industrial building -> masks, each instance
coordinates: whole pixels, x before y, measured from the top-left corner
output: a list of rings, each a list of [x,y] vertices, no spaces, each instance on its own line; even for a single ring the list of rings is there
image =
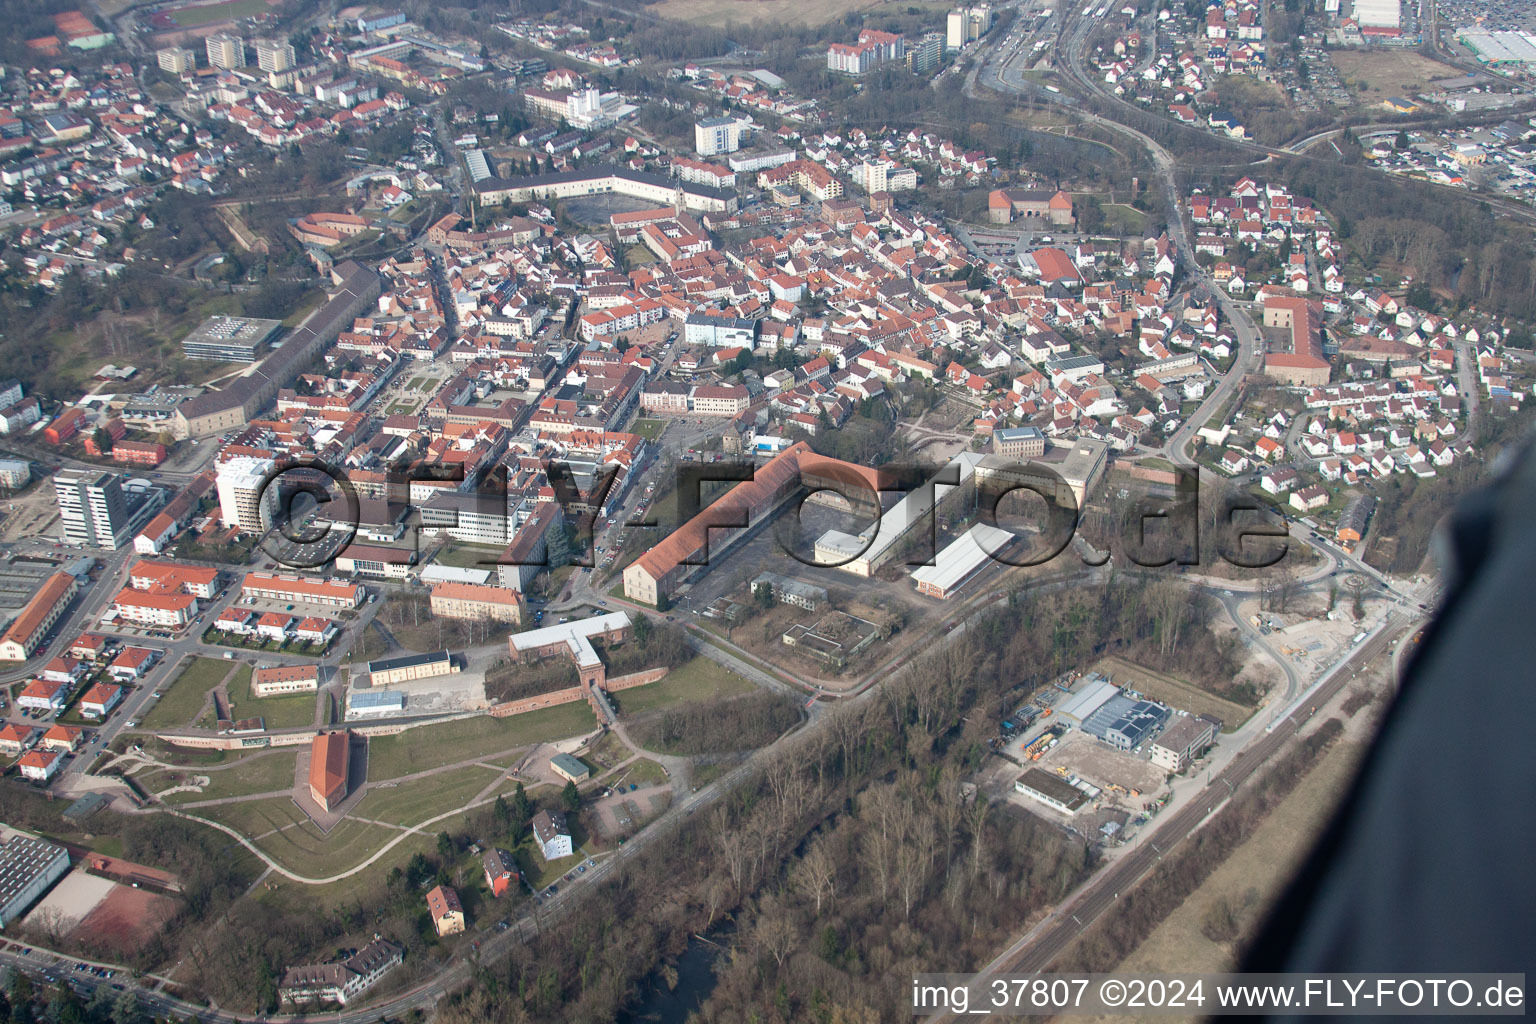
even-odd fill
[[[1149,749],[1151,762],[1171,773],[1182,772],[1196,758],[1215,741],[1217,729],[1215,723],[1204,718],[1193,716],[1184,716],[1179,718],[1154,740]]]
[[[814,549],[817,563],[867,578],[897,553],[899,541],[921,523],[932,522],[932,514],[950,496],[970,482],[983,456],[976,453],[963,452],[955,456],[927,485],[912,490],[880,517],[878,523],[855,535],[832,529],[816,540]]]
[[[1055,774],[1036,768],[1031,768],[1016,780],[1014,787],[1016,792],[1063,813],[1071,814],[1091,799],[1088,793]]]
[[[1070,725],[1080,728],[1085,720],[1119,692],[1118,687],[1101,675],[1095,673],[1087,676],[1084,685],[1077,691],[1058,704],[1055,710],[1056,717]]]
[[[921,567],[910,573],[919,593],[943,600],[953,595],[973,575],[997,556],[1013,542],[1014,536],[1006,530],[984,524],[978,523],[943,548],[936,556],[934,565]]]
[[[281,320],[223,316],[213,316],[204,321],[181,341],[186,358],[197,360],[240,362],[250,363],[255,361],[259,353],[281,328]]]
[[[0,931],[4,929],[29,909],[70,867],[69,855],[65,848],[6,825],[0,825]]]
[[[1084,732],[1117,749],[1133,750],[1157,734],[1171,714],[1170,708],[1155,702],[1133,698],[1117,692],[1083,720],[1081,728]]]
[[[1395,31],[1401,28],[1401,0],[1354,0],[1354,17],[1364,33],[1369,34],[1371,29]]]
[[[347,721],[399,715],[404,713],[406,700],[405,694],[398,691],[369,689],[365,690],[348,690],[345,715]]]

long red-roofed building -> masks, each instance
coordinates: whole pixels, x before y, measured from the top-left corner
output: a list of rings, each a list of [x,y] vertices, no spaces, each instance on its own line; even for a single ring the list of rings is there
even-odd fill
[[[350,743],[350,732],[343,730],[338,732],[320,733],[312,742],[309,778],[311,796],[326,811],[334,810],[347,796],[348,786]]]

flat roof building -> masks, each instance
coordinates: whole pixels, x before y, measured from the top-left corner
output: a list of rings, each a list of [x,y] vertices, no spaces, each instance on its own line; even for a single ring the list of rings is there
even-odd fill
[[[951,596],[974,574],[991,561],[1012,543],[1014,536],[1006,530],[978,523],[943,548],[935,557],[935,565],[920,567],[912,572],[911,576],[919,592],[942,600]]]
[[[1119,688],[1103,677],[1095,674],[1089,676],[1084,686],[1059,704],[1055,710],[1057,716],[1078,727],[1085,720],[1119,692]]]
[[[1213,722],[1194,716],[1184,716],[1178,718],[1153,741],[1149,749],[1151,762],[1168,772],[1175,773],[1184,771],[1192,760],[1197,757],[1216,740],[1216,727]]]
[[[405,693],[398,691],[371,689],[364,690],[350,690],[347,695],[345,716],[349,721],[369,718],[384,717],[403,714],[406,702]]]
[[[29,909],[49,887],[70,869],[69,853],[65,848],[6,825],[0,825],[0,930],[4,929]]]
[[[240,362],[250,363],[255,361],[259,353],[280,330],[282,325],[281,320],[225,316],[213,316],[204,321],[181,341],[186,358],[197,360]]]
[[[568,753],[560,753],[551,758],[550,767],[556,774],[570,782],[579,783],[587,780],[591,774],[591,770],[578,758]]]
[[[1063,813],[1071,814],[1089,800],[1087,793],[1056,775],[1038,768],[1031,768],[1017,779],[1014,786],[1016,792]]]
[[[1130,750],[1138,747],[1157,733],[1170,716],[1170,709],[1156,702],[1135,699],[1120,693],[1112,697],[1084,719],[1081,728],[1086,733],[1117,749]]]

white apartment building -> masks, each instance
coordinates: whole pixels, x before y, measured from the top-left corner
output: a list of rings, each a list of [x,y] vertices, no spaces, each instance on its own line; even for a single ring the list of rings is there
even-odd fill
[[[715,117],[696,122],[695,131],[695,148],[698,155],[707,156],[735,152],[741,147],[742,125],[737,119],[729,117]]]
[[[246,66],[244,40],[239,36],[220,33],[210,36],[205,39],[207,59],[210,67],[227,70]]]
[[[264,486],[275,465],[274,460],[250,456],[239,456],[219,465],[216,477],[216,489],[219,501],[221,520],[225,525],[261,533],[269,526],[276,512],[278,497],[277,488]]]

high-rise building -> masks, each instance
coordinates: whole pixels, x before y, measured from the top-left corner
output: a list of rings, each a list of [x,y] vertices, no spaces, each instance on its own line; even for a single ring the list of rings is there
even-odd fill
[[[130,514],[119,476],[98,470],[64,470],[53,477],[62,522],[63,538],[67,543],[117,550],[129,541],[131,530]]]
[[[194,70],[196,66],[196,58],[194,50],[178,47],[171,47],[157,50],[157,59],[159,67],[164,71],[170,74],[180,74]]]
[[[244,67],[246,63],[243,38],[227,34],[216,34],[210,36],[205,40],[208,63],[212,68],[229,69]]]
[[[977,41],[989,31],[992,25],[993,14],[990,6],[986,4],[957,8],[948,13],[946,23],[946,43],[948,48],[952,50],[960,49],[971,42]]]
[[[696,122],[695,135],[695,147],[698,154],[706,156],[734,152],[741,147],[741,123],[734,118],[728,117],[715,117]]]
[[[258,65],[261,70],[270,73],[286,71],[294,66],[296,62],[295,47],[284,41],[263,39],[255,41],[254,46]]]
[[[219,500],[221,521],[226,525],[260,533],[269,528],[277,508],[278,493],[276,486],[268,486],[268,476],[275,464],[271,459],[248,456],[240,456],[219,464],[216,477],[216,488]]]
[[[942,60],[945,47],[945,39],[940,33],[931,32],[925,34],[907,49],[906,58],[909,68],[916,74],[926,74],[935,70]]]

